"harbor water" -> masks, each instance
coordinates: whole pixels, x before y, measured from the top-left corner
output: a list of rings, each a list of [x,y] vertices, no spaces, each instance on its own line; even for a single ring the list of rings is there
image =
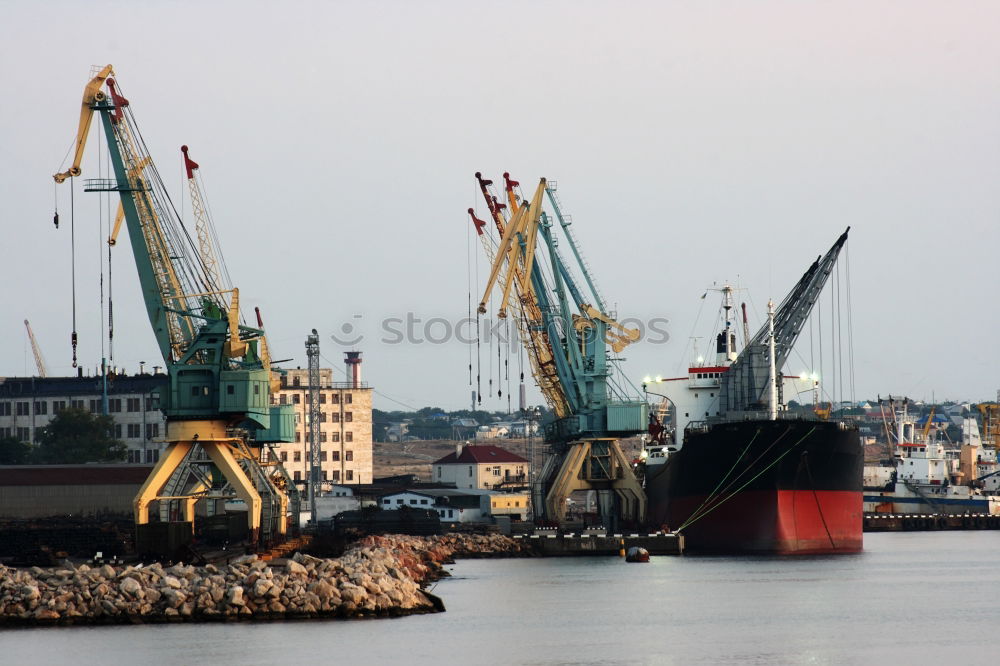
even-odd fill
[[[1000,531],[868,533],[864,552],[855,555],[804,557],[653,557],[649,564],[629,564],[618,558],[573,558],[464,560],[451,567],[453,575],[433,588],[449,608],[446,613],[380,620],[0,629],[0,664],[213,664],[344,663],[420,665],[483,664],[842,664],[932,663],[995,664],[997,628],[1000,624],[1000,569],[997,565]]]

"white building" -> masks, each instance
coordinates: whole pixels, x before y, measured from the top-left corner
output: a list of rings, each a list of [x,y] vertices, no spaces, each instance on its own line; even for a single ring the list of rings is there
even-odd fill
[[[381,499],[382,510],[395,510],[405,507],[417,509],[432,509],[438,513],[442,522],[451,523],[491,523],[494,516],[508,516],[516,520],[521,520],[528,516],[528,493],[507,493],[470,489],[421,489],[401,491],[385,495]]]

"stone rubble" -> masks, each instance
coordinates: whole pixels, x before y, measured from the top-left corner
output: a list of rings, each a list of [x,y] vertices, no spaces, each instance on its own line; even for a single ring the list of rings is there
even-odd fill
[[[510,556],[524,554],[520,542],[501,535],[452,535],[421,537],[396,535],[368,536],[355,543],[338,559],[321,559],[299,553],[287,560],[264,561],[251,554],[222,567],[210,564],[199,568],[181,563],[167,568],[157,563],[145,566],[93,567],[84,564],[74,567],[17,569],[0,566],[0,624],[44,624],[131,623],[174,621],[198,621],[393,616],[436,611],[434,599],[423,592],[422,585],[447,575],[442,566],[457,557]]]

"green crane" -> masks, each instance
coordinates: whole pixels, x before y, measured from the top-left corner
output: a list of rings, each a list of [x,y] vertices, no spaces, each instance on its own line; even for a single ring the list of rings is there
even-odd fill
[[[195,503],[202,498],[220,498],[232,493],[247,504],[250,543],[270,542],[285,533],[289,499],[284,489],[294,489],[280,464],[266,463],[266,442],[291,441],[295,420],[290,406],[272,406],[271,395],[279,383],[271,368],[263,327],[249,327],[240,322],[238,289],[219,286],[218,272],[205,261],[209,253],[199,252],[171,201],[134,120],[128,100],[120,93],[110,64],[99,71],[85,88],[73,165],[68,171],[54,175],[57,183],[78,175],[93,113],[100,115],[114,177],[85,180],[84,191],[118,192],[120,200],[115,229],[108,243],[114,245],[121,222],[125,223],[150,324],[168,373],[168,387],[158,398],[166,419],[166,450],[134,500],[134,513],[139,532],[150,522],[150,504],[155,501],[178,504],[184,521],[193,521]],[[225,485],[200,470],[199,461],[214,466],[224,476]]]

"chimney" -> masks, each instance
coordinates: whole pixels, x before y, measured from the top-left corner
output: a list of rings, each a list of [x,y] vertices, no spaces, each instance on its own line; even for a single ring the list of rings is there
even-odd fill
[[[362,361],[361,356],[362,352],[356,351],[345,352],[345,362],[347,374],[353,388],[360,388],[361,384],[361,365]]]
[[[463,450],[464,447],[462,443],[457,443],[456,446],[456,459],[461,457]]]

